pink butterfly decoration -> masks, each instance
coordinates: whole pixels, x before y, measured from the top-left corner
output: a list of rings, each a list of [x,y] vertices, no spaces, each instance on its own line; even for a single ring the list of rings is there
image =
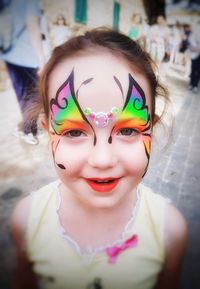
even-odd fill
[[[138,241],[138,237],[137,235],[133,235],[132,237],[125,241],[122,245],[118,246],[116,246],[110,247],[106,249],[106,252],[108,256],[108,261],[111,265],[112,264],[116,263],[118,255],[124,251],[125,250],[129,248],[133,248],[137,246]]]

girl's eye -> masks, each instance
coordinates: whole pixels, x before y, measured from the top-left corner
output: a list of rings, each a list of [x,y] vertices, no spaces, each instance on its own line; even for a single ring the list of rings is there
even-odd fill
[[[132,136],[137,134],[138,132],[135,130],[131,128],[124,128],[119,131],[119,135],[126,136]]]
[[[81,130],[69,130],[71,131],[67,131],[64,135],[69,137],[72,138],[77,138],[83,136],[85,136],[85,132],[84,134]]]

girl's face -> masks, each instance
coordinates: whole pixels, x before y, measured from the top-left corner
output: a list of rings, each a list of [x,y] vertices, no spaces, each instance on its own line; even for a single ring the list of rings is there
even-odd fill
[[[96,52],[95,55],[87,55],[77,56],[59,63],[51,74],[49,85],[49,98],[50,112],[49,129],[53,156],[57,172],[67,191],[78,200],[90,206],[102,208],[115,206],[133,191],[141,180],[146,171],[149,161],[151,137],[151,112],[150,89],[147,79],[136,69],[131,68],[126,61],[107,52]]]

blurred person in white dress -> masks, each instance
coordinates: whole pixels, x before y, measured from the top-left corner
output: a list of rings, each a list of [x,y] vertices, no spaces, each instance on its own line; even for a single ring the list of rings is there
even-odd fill
[[[51,29],[51,33],[52,43],[53,48],[60,45],[64,42],[68,40],[70,38],[71,34],[70,28],[68,24],[64,15],[60,13],[57,17],[55,23],[54,21],[53,25]]]
[[[155,54],[154,57],[155,59],[158,63],[163,61],[168,44],[170,31],[169,27],[168,27],[165,19],[164,16],[160,15],[158,15],[156,19],[156,23],[151,26],[150,33],[151,42],[152,50],[156,49],[156,51],[152,53]]]
[[[183,32],[182,30],[183,30],[181,25],[178,21],[171,27],[170,32],[169,40],[170,52],[170,64],[178,64],[179,62],[179,52],[181,44]]]
[[[168,63],[164,63],[165,57],[169,58],[169,40],[170,30],[167,24],[165,19],[163,15],[158,15],[156,19],[156,23],[151,26],[150,31],[150,54],[157,64],[158,69],[157,72],[161,80],[165,80],[167,72],[168,67]]]

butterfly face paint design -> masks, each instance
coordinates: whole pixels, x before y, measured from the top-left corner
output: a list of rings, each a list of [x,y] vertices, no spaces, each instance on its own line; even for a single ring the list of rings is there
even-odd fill
[[[56,97],[50,100],[51,124],[52,130],[50,131],[51,135],[52,153],[55,161],[55,154],[60,141],[60,137],[65,134],[66,131],[73,130],[88,130],[88,125],[93,129],[87,119],[84,115],[79,105],[75,96],[74,89],[74,72],[72,71],[70,75],[66,81],[62,85],[58,90],[56,94]],[[57,164],[58,167],[65,170],[65,166],[62,164]],[[96,142],[96,136],[94,139],[94,145]]]
[[[74,128],[75,123],[79,129],[82,128],[86,126],[86,122],[88,125],[89,123],[87,119],[84,115],[75,97],[73,84],[74,82],[74,77],[73,70],[72,72],[68,78],[62,85],[57,92],[56,95],[55,99],[51,99],[50,103],[51,115],[51,125],[54,131],[57,135],[63,135],[63,133],[71,128],[75,129]]]
[[[146,104],[146,100],[145,95],[142,89],[139,85],[133,78],[129,73],[129,87],[125,103],[117,122],[114,127],[112,131],[111,135],[109,139],[109,143],[113,142],[112,141],[112,134],[118,131],[123,128],[129,128],[134,129],[136,133],[142,134],[142,138],[144,145],[146,155],[149,163],[150,154],[151,140],[151,133],[145,133],[151,129],[151,121],[149,112],[148,107]],[[145,174],[148,166],[148,163],[145,172]]]
[[[74,75],[72,71],[69,77],[62,85],[58,90],[55,98],[51,99],[50,103],[51,117],[51,125],[52,129],[51,133],[52,151],[55,161],[55,154],[60,141],[60,137],[65,134],[65,132],[71,129],[74,130],[87,130],[88,126],[90,126],[94,133],[94,146],[96,143],[96,136],[94,130],[92,126],[85,115],[80,107],[74,92]],[[151,128],[150,116],[146,104],[145,94],[137,82],[133,78],[129,73],[129,87],[126,99],[124,106],[114,127],[108,140],[108,143],[112,143],[112,137],[113,133],[121,129],[119,128],[129,128],[133,129],[137,132],[142,134],[142,138],[147,158],[149,163],[151,139],[151,135],[145,132]],[[57,164],[58,168],[65,169],[65,166],[62,164]]]

